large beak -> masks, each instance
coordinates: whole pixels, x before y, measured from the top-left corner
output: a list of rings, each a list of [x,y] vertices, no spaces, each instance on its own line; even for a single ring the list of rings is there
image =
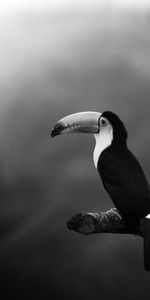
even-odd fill
[[[101,113],[92,111],[88,111],[84,112],[81,112],[69,115],[59,120],[53,128],[51,132],[51,136],[52,138],[58,135],[65,133],[98,133],[99,131],[99,119],[101,115]]]

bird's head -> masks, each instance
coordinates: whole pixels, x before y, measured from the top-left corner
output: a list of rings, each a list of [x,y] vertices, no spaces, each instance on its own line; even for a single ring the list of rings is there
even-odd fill
[[[120,146],[126,146],[127,136],[127,132],[123,123],[117,115],[112,112],[108,111],[103,112],[103,113],[91,111],[87,111],[85,112],[81,112],[69,115],[59,120],[53,128],[51,132],[51,138],[61,134],[68,133],[90,133],[94,134],[96,140],[96,144],[95,151],[97,157],[96,159],[98,162],[98,158],[103,150],[112,144]],[[96,165],[98,163],[94,161]]]
[[[99,133],[106,133],[112,136],[112,140],[111,143],[119,146],[123,146],[126,145],[127,141],[127,131],[123,123],[118,116],[114,113],[110,111],[107,111],[103,112],[100,118],[100,129]]]

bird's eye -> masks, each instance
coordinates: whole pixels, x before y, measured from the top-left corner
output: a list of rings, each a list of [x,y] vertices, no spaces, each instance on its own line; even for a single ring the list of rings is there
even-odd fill
[[[100,125],[105,126],[107,123],[105,119],[101,119],[100,121]]]

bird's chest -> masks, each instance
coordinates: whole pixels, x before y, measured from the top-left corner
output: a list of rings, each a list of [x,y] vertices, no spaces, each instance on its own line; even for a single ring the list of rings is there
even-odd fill
[[[95,134],[96,142],[93,154],[93,159],[95,167],[97,168],[99,159],[105,149],[106,149],[110,146],[112,141],[112,137],[110,135],[106,135],[105,133],[105,135],[101,134],[102,135],[96,136]]]
[[[100,158],[102,152],[104,151],[105,147],[104,147],[101,145],[96,144],[93,154],[93,158],[94,164],[96,169],[97,167],[99,158]]]

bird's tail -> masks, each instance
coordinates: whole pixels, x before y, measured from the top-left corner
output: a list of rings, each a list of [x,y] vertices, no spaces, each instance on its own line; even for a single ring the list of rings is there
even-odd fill
[[[145,270],[150,271],[150,213],[148,216],[144,218],[143,223],[143,231],[144,237],[143,235],[144,241],[144,264]]]

